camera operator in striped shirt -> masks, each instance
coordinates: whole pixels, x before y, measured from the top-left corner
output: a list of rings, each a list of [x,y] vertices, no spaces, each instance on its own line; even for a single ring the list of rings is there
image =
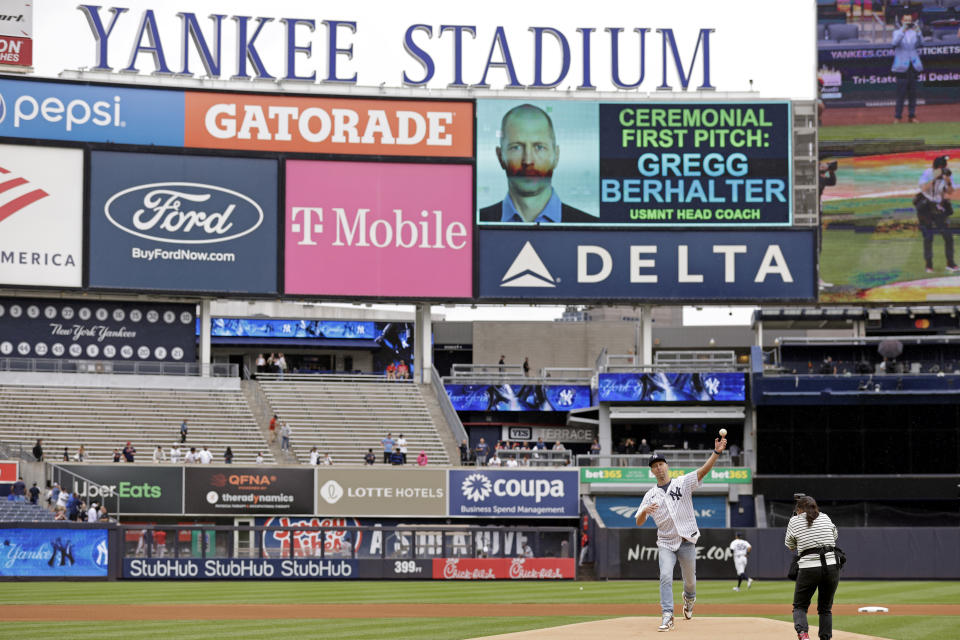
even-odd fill
[[[796,550],[800,558],[793,602],[793,618],[798,640],[809,640],[807,613],[814,592],[818,590],[819,639],[830,640],[832,636],[832,604],[839,580],[839,566],[833,550],[838,537],[837,528],[825,513],[821,513],[815,500],[810,496],[796,494],[795,514],[790,520],[786,528],[785,545],[792,550]]]

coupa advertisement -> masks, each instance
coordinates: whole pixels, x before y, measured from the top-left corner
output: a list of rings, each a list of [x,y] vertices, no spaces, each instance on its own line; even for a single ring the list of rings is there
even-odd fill
[[[599,496],[595,498],[597,511],[606,526],[613,528],[636,528],[636,514],[643,499],[642,495],[634,496]],[[720,528],[728,526],[727,519],[726,496],[699,496],[693,495],[693,506],[698,525],[702,528]],[[647,518],[642,528],[656,528],[656,524],[652,518]]]
[[[105,505],[111,514],[131,514],[176,515],[183,513],[183,466],[161,466],[117,464],[104,465],[82,464],[52,464],[52,478],[60,484],[62,490],[77,493],[85,502]]]
[[[277,292],[276,248],[277,244],[277,166],[274,160],[180,156],[106,152],[91,152],[90,223],[90,286],[94,288],[188,291],[212,291],[268,294]]]
[[[229,515],[238,514],[314,514],[314,469],[264,468],[232,466],[222,466],[184,467],[185,494],[184,513],[189,514]]]
[[[710,373],[600,373],[598,383],[598,401],[614,402],[618,401],[633,402],[744,402],[746,398],[746,377],[744,373],[730,372],[714,372]]]
[[[62,287],[81,287],[83,262],[82,248],[83,150],[9,145],[0,145],[0,284]],[[0,94],[0,132],[4,123],[4,102]]]
[[[589,385],[521,385],[517,384],[483,385],[446,384],[445,389],[456,411],[567,411],[591,406],[591,391]]]
[[[651,299],[669,301],[814,300],[816,296],[815,233],[811,230],[771,231],[701,231],[571,230],[539,228],[535,231],[508,229],[480,229],[479,234],[479,297],[490,300],[556,300]]]
[[[577,470],[525,471],[479,469],[462,471],[453,468],[449,473],[449,515],[453,517],[490,517],[513,518],[558,517],[577,517],[579,513],[579,490]]]
[[[470,214],[472,175],[471,166],[308,161],[292,160],[286,162],[285,294],[403,297],[468,298],[472,296],[473,227]]]
[[[196,357],[196,343],[194,330],[196,305],[15,298],[0,298],[0,356],[60,359],[135,361],[157,361],[193,363]]]
[[[108,531],[104,529],[92,529],[52,528],[0,528],[0,577],[35,578],[72,578],[79,577],[106,578],[108,569]]]
[[[574,101],[534,103],[491,100],[478,102],[477,200],[479,224],[545,224],[580,225],[597,224],[627,227],[788,226],[792,219],[789,103],[611,104]]]

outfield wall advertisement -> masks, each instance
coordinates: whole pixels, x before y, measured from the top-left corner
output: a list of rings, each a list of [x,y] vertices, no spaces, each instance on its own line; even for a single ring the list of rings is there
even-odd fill
[[[643,499],[643,495],[633,496],[596,496],[596,508],[606,527],[621,528],[636,528],[636,516]],[[722,528],[727,526],[727,496],[701,496],[693,495],[693,502],[694,512],[699,528]],[[641,528],[656,528],[656,524],[653,518],[647,518]]]
[[[584,484],[647,484],[652,485],[656,483],[656,478],[648,467],[580,467],[580,481]],[[744,467],[714,467],[703,479],[703,484],[749,484],[753,481],[751,469]],[[669,472],[671,478],[698,471],[697,467],[671,467]],[[666,457],[670,458],[667,452]]]
[[[0,559],[0,578],[106,578],[108,574],[109,556],[108,529],[51,527],[45,528],[0,528],[0,539],[3,549]]]
[[[53,467],[53,476],[64,491],[75,492],[84,500],[106,506],[111,514],[125,514],[178,515],[183,513],[183,468],[179,466],[155,466],[119,464],[100,465],[86,464],[58,464]],[[68,473],[60,473],[61,469]]]
[[[471,516],[480,516],[510,518],[557,517],[576,517],[579,513],[579,495],[578,474],[575,470],[537,471],[494,470],[481,468],[476,470],[449,470],[450,495],[449,515],[454,517]]]
[[[184,512],[188,514],[230,515],[237,514],[311,514],[315,512],[314,483],[314,469],[273,468],[232,466],[228,467],[188,467],[184,467],[184,486],[191,489],[185,493]]]
[[[317,468],[317,480],[318,506],[325,515],[336,516],[446,516],[447,502],[447,471],[436,469],[421,469],[417,470],[382,468],[354,469],[356,470]]]
[[[0,145],[0,285],[48,286],[62,288],[73,288],[82,286],[83,260],[82,250],[83,166],[82,150],[33,147],[14,145]],[[4,106],[0,95],[0,134],[2,134]]]
[[[560,224],[564,226],[593,224],[638,228],[657,226],[688,228],[708,226],[786,226],[792,223],[791,118],[789,103],[602,103],[578,101],[537,102],[483,100],[478,102],[477,198],[478,224]]]

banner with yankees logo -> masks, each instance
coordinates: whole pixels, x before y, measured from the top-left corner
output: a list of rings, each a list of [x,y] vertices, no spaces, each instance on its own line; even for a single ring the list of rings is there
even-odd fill
[[[82,286],[82,258],[83,150],[12,145],[0,145],[0,285],[48,286],[61,288]]]

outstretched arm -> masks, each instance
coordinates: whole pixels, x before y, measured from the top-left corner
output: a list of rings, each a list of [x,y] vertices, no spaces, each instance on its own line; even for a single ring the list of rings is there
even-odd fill
[[[727,442],[725,436],[715,440],[715,447],[714,451],[707,460],[697,471],[698,481],[702,481],[703,477],[712,469],[720,454],[726,448]]]
[[[651,503],[645,506],[642,504],[638,511],[636,515],[636,524],[638,527],[643,525],[649,515],[653,513],[659,506],[655,503]]]

